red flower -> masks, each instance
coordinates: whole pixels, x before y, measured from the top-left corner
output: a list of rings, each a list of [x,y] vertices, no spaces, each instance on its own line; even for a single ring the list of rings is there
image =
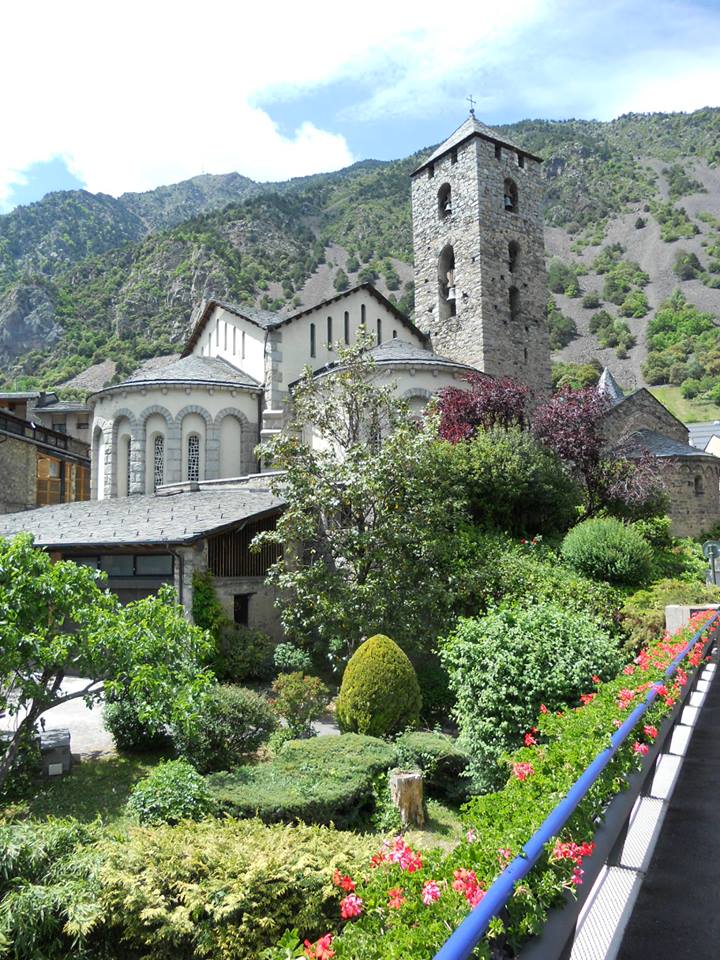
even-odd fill
[[[641,755],[647,755],[649,751],[648,745],[637,741],[633,745],[633,753]]]
[[[644,732],[647,737],[651,739],[656,739],[658,735],[658,731],[656,727],[652,725],[644,725]]]
[[[423,902],[426,906],[430,906],[435,901],[439,900],[441,893],[439,886],[435,881],[431,880],[426,882],[423,886],[421,895]]]
[[[588,693],[580,695],[580,699],[582,704],[587,705],[591,703],[595,698],[597,694],[595,693]]]
[[[524,735],[524,746],[529,747],[537,744],[537,740],[530,731]]]
[[[541,704],[539,709],[541,714],[547,714],[548,712],[548,708],[543,704]]]
[[[360,915],[363,909],[363,902],[361,898],[352,892],[340,902],[340,907],[341,919],[347,920]]]
[[[403,889],[399,887],[389,889],[388,894],[388,909],[399,909],[407,901],[403,894]]]
[[[341,875],[339,870],[336,869],[333,875],[333,881],[334,885],[349,893],[354,891],[356,887],[356,883],[347,875]]]
[[[331,948],[333,940],[332,934],[328,933],[317,941],[314,945],[308,939],[304,940],[305,954],[311,960],[331,960],[335,956],[335,952]]]
[[[601,677],[597,675],[593,675],[591,679],[594,684],[599,684],[602,682]]]
[[[535,771],[531,763],[517,762],[512,764],[512,770],[513,774],[518,780],[523,781],[535,774]]]

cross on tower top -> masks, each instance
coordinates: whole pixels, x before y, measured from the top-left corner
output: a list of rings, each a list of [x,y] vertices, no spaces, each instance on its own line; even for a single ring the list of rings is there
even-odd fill
[[[475,103],[474,99],[471,95],[466,98],[470,105],[470,116],[475,117],[474,109]]]

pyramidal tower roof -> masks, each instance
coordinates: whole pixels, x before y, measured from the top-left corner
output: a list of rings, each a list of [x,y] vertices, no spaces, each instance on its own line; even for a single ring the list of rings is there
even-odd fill
[[[614,405],[625,397],[624,392],[613,376],[608,367],[605,367],[599,379],[597,386],[597,392],[602,396],[607,396]]]
[[[477,136],[489,141],[499,144],[531,158],[540,161],[540,158],[514,143],[479,121],[472,111],[467,119],[424,161],[413,171],[413,175],[417,173],[470,138]]]

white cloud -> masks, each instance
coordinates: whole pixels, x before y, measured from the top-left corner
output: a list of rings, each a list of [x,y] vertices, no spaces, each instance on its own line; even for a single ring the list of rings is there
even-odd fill
[[[491,0],[460,0],[443,6],[435,0],[369,0],[341,8],[327,1],[266,0],[260,5],[228,0],[143,0],[66,0],[37,0],[32,4],[11,0],[0,13],[4,44],[0,65],[0,87],[5,92],[0,147],[0,204],[30,164],[60,155],[90,190],[111,193],[147,189],[204,172],[217,173],[235,170],[257,179],[275,179],[340,168],[354,159],[344,136],[306,120],[291,136],[284,135],[258,103],[296,96],[344,80],[359,81],[369,92],[364,102],[345,107],[342,118],[368,124],[401,116],[422,117],[453,112],[449,123],[436,131],[441,135],[459,119],[459,90],[476,95],[478,116],[512,119],[526,115],[606,117],[629,110],[691,109],[720,91],[720,57],[717,50],[718,11],[694,0],[611,0],[517,0],[511,5]]]

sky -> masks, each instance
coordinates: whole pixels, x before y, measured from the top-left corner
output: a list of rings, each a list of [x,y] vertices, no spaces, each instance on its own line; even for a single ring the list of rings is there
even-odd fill
[[[402,157],[446,138],[467,116],[467,95],[473,95],[478,118],[491,125],[528,118],[608,120],[627,112],[682,111],[720,105],[720,0],[543,0],[426,2],[422,0],[356,0],[343,4],[314,0],[266,0],[259,4],[229,0],[142,0],[64,0],[8,0],[0,11],[0,124],[0,213],[40,198],[50,190],[78,188],[115,195],[145,190],[200,174],[236,171],[259,181],[275,180],[341,168],[359,159]]]

